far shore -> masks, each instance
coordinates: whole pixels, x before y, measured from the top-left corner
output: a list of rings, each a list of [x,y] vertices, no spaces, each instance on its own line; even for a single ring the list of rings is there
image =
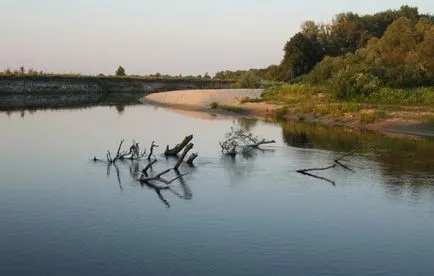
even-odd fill
[[[263,89],[207,89],[205,90],[184,90],[154,93],[147,95],[141,99],[141,102],[156,105],[176,109],[226,114],[250,116],[267,120],[275,120],[282,105],[278,103],[269,103],[260,100]],[[369,130],[391,135],[434,137],[434,128],[429,126],[425,125],[420,121],[412,119],[406,119],[405,117],[384,119],[378,122],[370,124],[364,124],[355,119],[351,116],[345,120],[340,120],[326,116],[317,117],[312,114],[286,114],[282,119],[304,121],[311,123],[319,123],[331,126],[338,126],[364,130]]]

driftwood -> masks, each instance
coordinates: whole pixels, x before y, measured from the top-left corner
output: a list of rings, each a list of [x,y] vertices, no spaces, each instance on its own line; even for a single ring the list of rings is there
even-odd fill
[[[296,172],[301,174],[315,178],[326,181],[330,183],[334,186],[335,186],[335,182],[333,180],[310,173],[310,172],[317,171],[323,171],[331,169],[336,167],[339,166],[346,170],[350,171],[354,173],[354,170],[353,170],[346,165],[341,162],[346,160],[344,160],[344,158],[351,155],[355,153],[357,151],[352,151],[350,152],[345,154],[341,156],[337,159],[335,159],[333,164],[329,166],[317,168],[310,168],[306,169],[298,170]]]
[[[160,147],[154,143],[156,142],[154,141],[153,140],[150,148],[150,151],[147,159],[149,160],[147,161],[150,161],[153,154],[153,151],[155,147]]]
[[[183,153],[182,153],[180,158],[178,160],[175,166],[174,165],[174,170],[177,171],[178,171],[179,167],[183,161],[188,152],[189,151],[193,148],[194,144],[193,143],[189,143],[184,149]]]
[[[231,156],[236,156],[240,152],[246,157],[252,156],[254,154],[253,149],[261,149],[260,147],[261,145],[277,143],[273,140],[261,139],[256,137],[245,129],[236,125],[231,127],[231,131],[225,134],[226,140],[219,143],[223,154]]]
[[[184,147],[188,145],[193,138],[193,135],[188,135],[190,136],[186,136],[183,141],[179,144],[177,144],[174,148],[170,149],[169,146],[168,144],[164,153],[167,156],[175,156],[184,149]]]
[[[114,164],[116,161],[129,159],[130,160],[138,160],[144,157],[146,153],[146,148],[142,153],[140,150],[139,143],[135,143],[134,139],[132,144],[129,148],[129,152],[123,152],[122,150],[122,146],[125,140],[121,140],[117,150],[116,154],[113,158],[110,150],[107,151],[106,156],[106,160],[99,159],[94,156],[93,161],[96,162],[105,162],[110,164]]]
[[[188,173],[183,174],[179,174],[174,178],[170,180],[165,180],[167,179],[162,178],[162,176],[170,172],[173,169],[167,169],[153,176],[147,176],[144,174],[140,177],[139,181],[141,182],[145,182],[156,181],[169,185],[179,178],[188,174]]]
[[[169,185],[165,186],[160,186],[155,184],[151,182],[143,181],[140,182],[143,188],[143,186],[145,186],[155,191],[158,197],[163,203],[166,207],[170,208],[170,204],[168,200],[165,199],[162,193],[164,191],[168,191],[172,193],[178,197],[185,200],[191,200],[192,196],[192,193],[190,189],[183,179],[183,176],[178,173],[179,177],[179,181],[182,189],[182,194],[174,189],[170,186]]]
[[[277,142],[274,140],[270,140],[262,139],[262,140],[257,142],[253,144],[247,145],[247,147],[257,148],[262,145],[268,144],[272,144]]]
[[[193,161],[198,157],[198,153],[193,153],[187,158],[186,163],[191,166],[194,166]]]
[[[168,145],[164,155],[176,155],[183,150],[181,155],[173,168],[166,169],[158,173],[153,173],[151,172],[153,165],[158,162],[154,154],[154,149],[159,147],[154,140],[151,144],[149,153],[146,158],[148,162],[144,168],[140,171],[140,160],[146,156],[146,149],[141,153],[139,145],[134,140],[128,151],[123,151],[122,148],[124,145],[124,140],[121,140],[114,155],[108,150],[106,154],[106,159],[98,159],[95,155],[92,160],[95,162],[101,162],[107,164],[107,176],[109,176],[112,167],[115,167],[116,172],[116,176],[120,189],[123,190],[120,172],[117,164],[128,164],[130,176],[141,184],[142,187],[145,186],[155,191],[162,202],[168,207],[170,207],[169,202],[162,196],[162,191],[168,191],[181,198],[188,200],[192,198],[192,193],[184,181],[183,177],[189,173],[180,173],[179,168],[189,152],[194,146],[190,141],[193,139],[193,135],[189,135],[179,144],[170,150]],[[178,192],[170,186],[178,179],[183,192]],[[195,153],[189,156],[187,160],[189,164],[193,165],[193,160],[199,155]],[[166,174],[173,171],[176,175],[171,179],[163,178]]]

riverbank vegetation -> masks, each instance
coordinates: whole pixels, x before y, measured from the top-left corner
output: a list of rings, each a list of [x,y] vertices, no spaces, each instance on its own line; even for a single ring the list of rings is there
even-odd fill
[[[387,117],[391,114],[397,115],[397,107],[421,106],[429,113],[421,116],[432,116],[434,108],[434,16],[420,13],[416,7],[403,6],[398,10],[390,10],[370,15],[361,15],[349,12],[336,15],[332,22],[327,24],[308,21],[302,24],[300,32],[296,33],[284,46],[284,55],[280,65],[272,65],[264,69],[253,69],[245,71],[221,71],[216,74],[216,78],[225,79],[237,79],[237,87],[265,88],[262,100],[275,102],[286,106],[285,110],[296,113],[311,113],[315,116],[328,115],[341,118],[346,114],[353,118],[358,117],[361,122],[374,122]]]
[[[17,69],[11,69],[9,68],[3,71],[0,71],[0,78],[27,78],[31,79],[46,78],[70,79],[75,78],[79,79],[83,78],[90,79],[100,78],[111,79],[128,79],[151,80],[190,80],[211,81],[215,82],[217,78],[211,78],[207,72],[203,75],[181,75],[183,74],[175,75],[163,74],[159,73],[139,75],[135,74],[127,74],[123,66],[119,66],[113,75],[106,75],[101,73],[97,75],[86,75],[79,73],[55,73],[45,72],[41,70],[36,70],[32,68],[28,69],[21,67]],[[222,80],[220,81],[235,83],[235,80]]]

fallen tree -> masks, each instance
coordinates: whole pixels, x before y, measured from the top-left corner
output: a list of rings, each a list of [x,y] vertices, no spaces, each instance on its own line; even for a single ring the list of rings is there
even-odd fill
[[[92,161],[97,162],[101,162],[114,163],[119,160],[138,160],[142,159],[145,155],[146,154],[146,150],[145,148],[143,152],[140,151],[139,143],[137,143],[133,140],[132,144],[129,148],[129,151],[122,151],[122,146],[125,140],[121,140],[117,150],[116,154],[113,158],[109,149],[107,152],[106,157],[106,161],[102,159],[98,159],[95,155]]]
[[[223,154],[233,156],[238,155],[236,154],[241,153],[245,156],[251,156],[254,149],[261,149],[260,145],[273,144],[277,142],[274,140],[268,140],[264,138],[262,139],[253,135],[253,134],[245,129],[236,125],[231,127],[231,129],[225,136],[226,140],[219,143]]]
[[[324,177],[313,174],[310,172],[319,171],[323,171],[335,168],[338,166],[343,168],[344,169],[353,172],[355,171],[353,170],[343,163],[341,162],[345,162],[347,161],[343,159],[346,157],[352,155],[356,152],[355,151],[351,151],[351,152],[343,154],[343,155],[333,161],[333,164],[329,165],[330,166],[315,168],[311,168],[299,170],[295,171],[298,173],[318,179],[326,181],[330,183],[334,186],[337,184],[334,181]]]
[[[170,149],[169,146],[168,144],[164,153],[167,156],[175,156],[180,152],[190,143],[193,138],[193,134],[186,136],[181,143],[177,144],[174,148]]]
[[[159,161],[154,154],[154,149],[159,147],[154,140],[151,144],[149,152],[146,159],[147,162],[145,166],[141,171],[140,177],[137,176],[140,172],[139,166],[140,162],[146,155],[146,148],[143,152],[140,150],[139,143],[133,141],[127,152],[123,150],[124,140],[121,140],[117,149],[116,154],[113,156],[109,149],[107,152],[106,159],[100,159],[95,156],[92,160],[95,162],[103,162],[107,164],[107,175],[110,175],[110,171],[111,167],[115,167],[117,179],[121,190],[123,189],[118,164],[117,166],[118,161],[124,164],[129,164],[129,169],[131,177],[142,185],[150,188],[156,192],[158,196],[166,206],[170,206],[167,200],[162,196],[161,192],[166,190],[171,192],[181,198],[188,199],[192,197],[191,192],[184,182],[183,177],[189,173],[180,173],[179,169],[189,151],[193,148],[194,144],[189,142],[193,139],[193,135],[189,135],[179,144],[170,150],[168,145],[165,154],[166,156],[171,155],[178,156],[177,154],[183,150],[174,166],[156,173],[151,172],[152,167]],[[179,180],[185,195],[183,196],[171,188],[171,184],[178,180]],[[193,152],[188,158],[186,162],[184,162],[193,167],[193,161],[197,158],[198,154]],[[163,177],[173,171],[176,175],[170,179]]]

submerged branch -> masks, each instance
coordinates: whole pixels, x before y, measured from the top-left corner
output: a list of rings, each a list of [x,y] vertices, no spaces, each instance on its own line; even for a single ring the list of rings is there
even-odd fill
[[[304,175],[312,177],[329,182],[330,183],[334,186],[335,186],[335,182],[327,178],[316,175],[310,173],[308,172],[317,171],[323,171],[328,170],[334,168],[336,168],[336,166],[339,166],[345,169],[354,173],[354,170],[350,168],[346,165],[340,161],[344,161],[344,158],[351,155],[355,153],[357,151],[352,151],[350,152],[345,154],[334,160],[334,163],[331,165],[326,167],[314,168],[310,168],[306,169],[298,170],[296,172]]]

